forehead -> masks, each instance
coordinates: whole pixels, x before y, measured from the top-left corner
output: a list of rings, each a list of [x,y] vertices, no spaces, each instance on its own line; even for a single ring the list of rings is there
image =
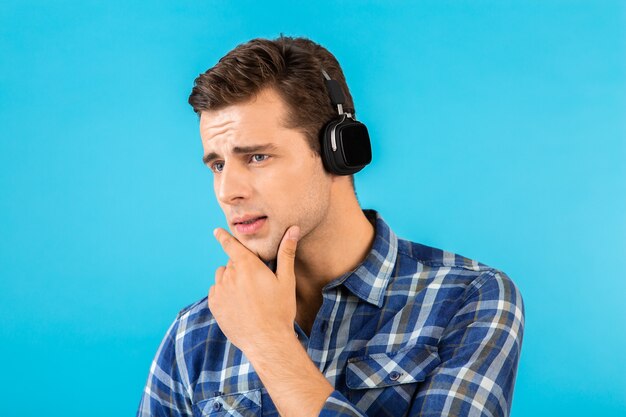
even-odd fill
[[[286,114],[286,108],[282,99],[272,89],[265,89],[249,101],[232,105],[216,110],[202,111],[200,119],[200,132],[202,140],[204,146],[216,145],[226,140],[233,139],[240,141],[249,141],[257,138],[261,139],[285,129],[284,122]]]

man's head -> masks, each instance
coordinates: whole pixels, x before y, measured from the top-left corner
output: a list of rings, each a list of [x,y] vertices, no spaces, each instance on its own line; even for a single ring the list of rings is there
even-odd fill
[[[205,162],[214,173],[214,191],[234,235],[246,246],[265,260],[273,260],[285,230],[292,225],[300,226],[302,244],[308,239],[322,239],[331,204],[332,185],[338,181],[345,184],[351,192],[349,178],[338,178],[325,171],[320,156],[319,130],[337,114],[330,100],[323,78],[322,69],[340,83],[346,97],[345,111],[354,112],[353,104],[341,70],[335,58],[325,49],[309,40],[281,37],[274,41],[257,39],[239,46],[222,58],[217,65],[198,77],[189,101],[200,116],[200,126]]]
[[[299,130],[304,133],[311,149],[319,155],[320,151],[319,132],[326,123],[337,116],[337,108],[331,103],[321,70],[325,71],[340,85],[345,97],[344,111],[355,114],[353,101],[340,65],[334,56],[322,46],[306,38],[294,38],[282,36],[274,40],[254,39],[236,47],[226,55],[214,66],[196,78],[195,85],[188,101],[199,116],[204,110],[216,110],[232,105],[248,101],[265,88],[273,88],[286,104],[287,112],[284,122],[286,127]]]

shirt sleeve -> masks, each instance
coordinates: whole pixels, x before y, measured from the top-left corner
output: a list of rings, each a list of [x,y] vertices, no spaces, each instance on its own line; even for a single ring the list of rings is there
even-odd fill
[[[524,317],[524,307],[520,292],[509,278],[502,272],[490,270],[484,273],[469,287],[458,311],[445,328],[438,347],[441,362],[419,385],[409,405],[409,417],[459,416],[502,417],[509,415],[523,335]],[[342,416],[365,416],[338,391],[334,391],[326,401],[319,417]]]
[[[368,417],[362,413],[353,406],[343,394],[336,390],[327,398],[327,399],[318,417]]]
[[[179,369],[176,346],[176,336],[179,326],[178,317],[167,331],[151,364],[150,370],[137,413],[137,417],[159,416],[178,417],[192,417],[193,413],[189,396]]]
[[[512,281],[504,273],[494,270],[484,272],[468,290],[460,309],[453,317],[444,331],[439,343],[438,350],[441,362],[420,385],[414,397],[409,415],[414,416],[509,416],[523,335],[524,317],[524,307],[520,292]]]

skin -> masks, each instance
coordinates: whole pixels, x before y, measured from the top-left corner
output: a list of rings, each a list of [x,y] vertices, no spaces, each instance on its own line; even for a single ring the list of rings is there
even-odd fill
[[[274,90],[266,89],[247,102],[201,113],[200,132],[207,166],[213,171],[215,194],[228,222],[231,233],[221,228],[216,229],[215,235],[229,258],[228,264],[215,270],[215,284],[209,290],[208,305],[221,329],[231,342],[244,352],[266,387],[279,412],[284,416],[316,416],[334,389],[312,362],[294,334],[294,320],[308,335],[322,303],[322,289],[327,283],[358,266],[369,252],[374,238],[374,229],[361,210],[348,177],[331,175],[324,170],[321,158],[311,150],[302,132],[284,126],[286,106]],[[232,220],[245,215],[267,216],[264,225],[253,235],[239,233]],[[277,260],[276,273],[272,272],[263,261]],[[257,147],[268,145],[263,151]]]

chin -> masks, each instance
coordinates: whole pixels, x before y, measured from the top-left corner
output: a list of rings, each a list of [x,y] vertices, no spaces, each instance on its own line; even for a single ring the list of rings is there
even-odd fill
[[[273,260],[276,259],[277,255],[278,248],[276,246],[270,245],[262,245],[264,246],[258,248],[255,252],[259,258],[263,260],[264,262],[268,262]]]
[[[262,261],[267,263],[276,259],[276,252],[271,252],[262,250],[260,251],[254,250],[250,250],[257,255]]]
[[[265,256],[262,254],[257,254],[258,256],[263,262],[268,263],[274,260],[275,259],[275,255],[274,257],[269,256]]]
[[[277,253],[277,248],[269,248],[267,244],[263,244],[263,242],[252,242],[248,243],[242,242],[245,247],[257,256],[264,262],[269,262],[276,259]]]

